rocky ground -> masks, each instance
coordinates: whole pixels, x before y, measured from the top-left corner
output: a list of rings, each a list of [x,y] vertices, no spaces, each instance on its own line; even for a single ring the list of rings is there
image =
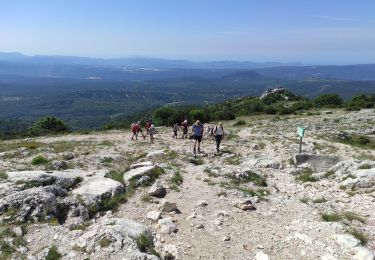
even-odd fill
[[[373,146],[375,114],[373,110],[350,112],[331,110],[293,116],[258,116],[242,118],[243,122],[233,126],[238,120],[225,122],[224,126],[228,132],[220,153],[215,152],[214,141],[208,138],[203,141],[203,153],[196,158],[191,155],[190,140],[172,139],[171,129],[159,128],[155,144],[149,145],[148,140],[131,141],[129,131],[110,131],[0,142],[0,237],[1,259],[86,259],[327,259],[374,259],[375,238],[375,145]],[[306,130],[301,156],[295,156],[299,148],[296,126],[304,126]]]

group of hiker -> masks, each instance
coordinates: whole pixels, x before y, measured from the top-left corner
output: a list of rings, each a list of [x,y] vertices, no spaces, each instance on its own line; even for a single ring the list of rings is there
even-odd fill
[[[141,122],[139,121],[136,123],[132,123],[131,126],[131,130],[133,134],[131,140],[137,140],[138,138],[138,134],[141,133],[141,134],[144,140],[148,134],[150,137],[150,143],[153,144],[154,142],[154,134],[158,133],[157,132],[151,120],[147,120],[146,125],[145,123],[146,134],[143,134],[142,128],[141,126]]]
[[[188,135],[190,127],[188,122],[186,119],[180,123],[175,123],[172,128],[173,129],[173,133],[172,137],[176,139],[178,138],[178,131],[182,129],[182,134],[181,139],[190,139],[194,140],[193,151],[195,157],[197,153],[201,153],[201,145],[202,141],[205,131],[205,125],[198,120],[191,126],[191,131],[189,137]],[[139,132],[145,140],[147,134],[150,136],[150,143],[153,144],[154,142],[154,136],[157,132],[151,120],[147,120],[145,126],[146,134],[143,133],[140,121],[131,125],[131,130],[133,134],[131,140],[138,139]],[[216,125],[207,127],[206,129],[208,136],[212,136],[215,138],[216,146],[216,151],[219,152],[220,150],[220,145],[225,135],[225,131],[221,122]]]

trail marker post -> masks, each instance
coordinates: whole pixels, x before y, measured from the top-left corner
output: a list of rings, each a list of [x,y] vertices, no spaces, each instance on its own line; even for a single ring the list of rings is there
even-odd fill
[[[305,130],[305,128],[301,127],[297,127],[297,132],[300,138],[299,149],[299,154],[301,154],[302,148],[302,140],[304,136]]]

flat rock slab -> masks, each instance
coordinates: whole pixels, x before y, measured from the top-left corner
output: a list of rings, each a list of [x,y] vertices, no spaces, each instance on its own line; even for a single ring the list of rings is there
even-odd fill
[[[370,188],[374,186],[375,186],[375,170],[374,168],[372,169],[364,169],[356,170],[351,172],[351,177],[346,179],[342,183],[342,185],[347,186],[359,188]]]
[[[102,217],[95,223],[87,228],[77,240],[76,232],[70,232],[61,244],[60,248],[65,246],[64,251],[71,251],[70,246],[81,248],[84,251],[88,251],[94,253],[96,259],[124,259],[124,255],[128,259],[135,259],[156,260],[160,258],[140,251],[137,245],[137,240],[142,236],[152,241],[153,239],[151,232],[146,226],[129,219]],[[111,252],[110,258],[106,253]]]
[[[68,189],[75,185],[77,182],[77,178],[84,178],[87,173],[79,170],[68,170],[64,171],[27,171],[11,172],[7,172],[7,176],[8,176],[7,180],[11,182],[17,183],[21,183],[34,182],[36,186],[45,186],[54,184],[63,188]]]
[[[84,201],[87,205],[94,204],[103,199],[112,197],[117,194],[124,192],[124,188],[120,182],[107,178],[97,177],[99,178],[93,178],[83,183],[77,188],[71,192],[75,195],[83,196],[82,197]]]
[[[298,154],[294,156],[294,161],[296,165],[307,164],[305,163],[309,164],[314,171],[321,172],[329,170],[330,168],[338,163],[342,160],[340,157],[334,155],[318,154]]]
[[[137,179],[151,172],[156,169],[157,166],[152,165],[150,166],[146,166],[140,167],[133,169],[125,173],[123,179],[124,179],[124,183],[127,184],[133,179]]]
[[[142,167],[151,166],[153,165],[153,163],[149,161],[145,161],[147,162],[142,162],[134,164],[133,163],[130,167],[130,169],[134,169]]]

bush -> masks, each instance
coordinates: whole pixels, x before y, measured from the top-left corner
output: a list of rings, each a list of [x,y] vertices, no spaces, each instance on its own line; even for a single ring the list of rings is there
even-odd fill
[[[49,249],[48,254],[46,257],[46,260],[57,260],[62,258],[62,256],[59,252],[56,246],[54,245]]]
[[[343,101],[341,97],[337,94],[324,94],[315,98],[313,102],[314,102],[315,106],[320,107],[332,107],[330,108],[340,107],[343,103]]]
[[[29,133],[32,135],[36,135],[51,134],[60,133],[68,131],[68,127],[67,126],[63,121],[52,116],[48,116],[42,118],[38,121],[29,129]]]
[[[42,155],[40,155],[36,156],[34,159],[33,157],[32,164],[33,165],[37,165],[46,164],[48,163],[48,159],[46,158]]]

